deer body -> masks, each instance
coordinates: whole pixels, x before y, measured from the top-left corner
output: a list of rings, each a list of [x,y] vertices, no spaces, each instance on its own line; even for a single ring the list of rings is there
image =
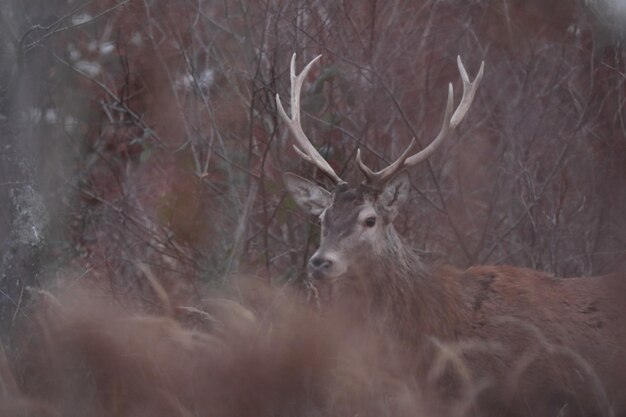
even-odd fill
[[[626,412],[624,390],[626,386],[626,334],[624,300],[626,293],[626,281],[619,275],[585,278],[558,279],[534,270],[504,266],[477,266],[452,276],[459,284],[467,303],[469,321],[464,324],[464,336],[481,340],[497,341],[502,347],[499,355],[488,352],[474,357],[474,370],[480,369],[485,376],[495,378],[496,385],[486,391],[495,397],[508,402],[507,406],[521,415],[590,415],[612,415],[623,416]]]
[[[299,91],[311,64],[297,77],[292,59],[292,117],[288,118],[278,98],[278,108],[297,140],[296,150],[306,160],[314,164],[337,183],[332,192],[293,174],[285,174],[285,184],[299,206],[321,219],[321,245],[309,261],[309,274],[324,301],[331,305],[347,306],[363,324],[373,322],[398,341],[399,353],[414,361],[413,370],[434,385],[442,388],[443,395],[453,396],[463,387],[473,389],[478,407],[473,409],[476,415],[527,415],[544,416],[571,415],[626,416],[626,323],[626,279],[618,275],[590,278],[557,279],[539,271],[505,266],[479,266],[460,271],[450,267],[425,266],[415,252],[405,244],[393,226],[393,221],[409,193],[409,177],[403,169],[425,159],[463,118],[471,104],[482,75],[482,69],[471,83],[459,59],[459,68],[464,84],[463,99],[452,114],[453,94],[450,86],[443,126],[437,138],[422,151],[411,156],[415,142],[390,166],[376,173],[366,167],[357,152],[357,161],[366,181],[355,188],[342,181],[310,143],[299,125]],[[448,366],[445,352],[452,352],[464,365]],[[431,366],[444,363],[434,374]]]

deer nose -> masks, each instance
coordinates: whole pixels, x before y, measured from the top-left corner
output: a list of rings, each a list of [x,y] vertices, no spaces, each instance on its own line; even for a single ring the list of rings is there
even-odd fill
[[[321,272],[326,272],[332,267],[333,261],[323,256],[318,255],[314,255],[309,262],[309,266],[311,270]]]

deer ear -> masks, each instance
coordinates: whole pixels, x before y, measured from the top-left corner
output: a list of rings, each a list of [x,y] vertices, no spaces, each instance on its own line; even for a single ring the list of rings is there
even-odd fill
[[[284,178],[285,183],[288,190],[300,208],[311,214],[318,215],[331,204],[331,193],[323,188],[297,175],[290,173],[285,173]]]
[[[407,199],[410,191],[410,181],[408,173],[406,171],[402,171],[387,183],[381,193],[378,199],[378,207],[386,214],[389,221],[393,221],[398,213],[399,209]]]

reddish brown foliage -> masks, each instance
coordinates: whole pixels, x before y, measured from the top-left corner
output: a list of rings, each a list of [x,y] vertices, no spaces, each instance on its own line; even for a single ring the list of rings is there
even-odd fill
[[[21,383],[1,398],[0,415],[8,415],[153,416],[191,415],[210,416],[278,416],[320,414],[404,415],[424,405],[418,402],[419,389],[400,367],[390,349],[393,344],[360,326],[355,327],[341,315],[320,316],[285,294],[272,293],[255,286],[253,292],[257,307],[257,320],[237,304],[208,298],[203,309],[187,308],[179,315],[183,324],[167,317],[125,313],[84,294],[68,294],[51,310],[37,312],[37,324],[31,326],[29,337],[19,344],[19,360],[13,364]],[[6,369],[2,374],[4,383],[10,382]]]
[[[406,363],[398,356],[379,352],[380,334],[347,336],[297,308],[293,321],[284,310],[275,321],[262,321],[259,333],[266,336],[272,323],[283,323],[278,343],[247,331],[246,342],[227,342],[229,354],[212,348],[213,328],[198,342],[187,327],[157,314],[159,299],[140,265],[148,265],[173,300],[198,306],[200,281],[222,284],[236,271],[254,270],[277,281],[298,277],[316,242],[316,227],[306,223],[284,192],[280,174],[287,169],[307,170],[295,158],[275,115],[274,94],[286,92],[288,56],[297,51],[300,64],[320,52],[325,56],[303,91],[304,126],[336,170],[354,177],[353,153],[360,146],[368,163],[375,166],[396,157],[414,135],[424,146],[439,126],[446,82],[456,77],[455,57],[461,53],[470,73],[485,59],[486,73],[476,104],[460,132],[427,167],[413,171],[414,199],[398,226],[417,248],[458,267],[489,263],[526,266],[568,276],[594,275],[625,268],[626,212],[624,108],[624,54],[618,38],[590,2],[552,1],[275,1],[132,1],[85,24],[73,25],[74,13],[49,30],[29,26],[49,23],[68,13],[76,1],[25,2],[24,53],[20,58],[29,74],[25,129],[45,162],[37,173],[53,207],[50,271],[64,278],[42,282],[64,286],[86,279],[126,306],[142,305],[140,319],[109,307],[86,309],[71,305],[62,317],[47,317],[23,334],[25,354],[14,361],[18,383],[1,386],[12,400],[0,405],[5,414],[55,415],[135,415],[148,412],[193,415],[201,404],[216,415],[291,414],[306,406],[276,393],[306,396],[318,410],[379,415],[392,403],[414,415],[429,388],[399,372]],[[80,11],[95,16],[118,1],[92,2]],[[346,357],[350,366],[337,368],[336,357]],[[231,397],[228,401],[215,401],[216,395]]]

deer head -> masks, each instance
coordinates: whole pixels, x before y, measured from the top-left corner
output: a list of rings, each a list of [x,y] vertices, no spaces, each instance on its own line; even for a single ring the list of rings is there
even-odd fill
[[[364,164],[359,149],[356,157],[358,166],[364,177],[364,181],[356,187],[351,186],[341,179],[317,151],[306,136],[300,122],[300,94],[303,83],[311,67],[322,55],[315,57],[300,74],[295,73],[295,53],[291,61],[291,117],[287,116],[277,93],[276,100],[279,113],[290,129],[296,141],[294,148],[299,155],[325,173],[335,184],[334,190],[330,191],[294,174],[286,173],[284,177],[288,189],[299,206],[309,213],[319,217],[321,226],[321,245],[309,260],[308,271],[311,278],[319,280],[325,279],[332,281],[360,273],[372,271],[362,270],[384,262],[387,257],[396,257],[395,261],[410,268],[405,252],[393,226],[393,221],[408,196],[410,187],[409,178],[405,169],[427,159],[441,144],[463,119],[471,105],[483,74],[483,63],[474,81],[470,81],[460,58],[456,58],[463,85],[463,95],[460,103],[453,113],[453,86],[449,84],[447,101],[441,131],[430,144],[417,153],[415,138],[406,149],[393,163],[376,173]]]

